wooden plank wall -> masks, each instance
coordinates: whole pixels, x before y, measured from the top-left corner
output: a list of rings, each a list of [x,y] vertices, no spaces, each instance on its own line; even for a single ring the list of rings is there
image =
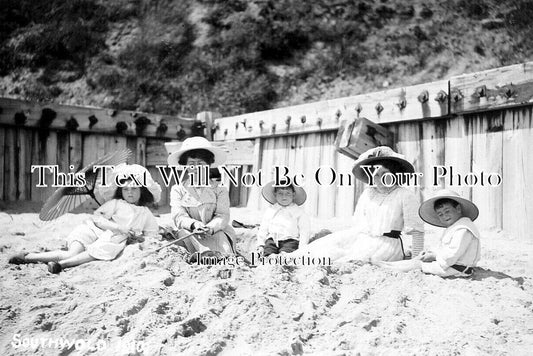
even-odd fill
[[[460,114],[481,112],[533,104],[533,61],[474,73],[465,74],[434,82],[388,89],[383,91],[279,108],[235,116],[215,118],[213,139],[219,141],[252,139],[276,136],[286,136],[337,130],[343,120],[350,120],[356,117],[363,117],[375,123],[396,123],[408,121],[433,119],[445,117],[451,114]]]
[[[503,229],[518,238],[526,238],[533,229],[533,144],[533,107],[529,106],[474,114],[459,115],[454,117],[414,122],[399,122],[385,125],[397,136],[396,150],[405,155],[415,166],[416,171],[425,174],[422,186],[414,190],[421,201],[432,196],[435,190],[447,187],[476,202],[481,212],[477,222],[480,227]],[[268,176],[275,165],[286,165],[295,173],[302,173],[310,180],[320,165],[331,166],[339,173],[350,174],[354,161],[335,152],[333,144],[334,132],[323,132],[281,137],[263,138],[260,143],[261,151],[261,162],[258,167]],[[364,187],[358,182],[351,186],[320,187],[313,181],[308,181],[305,187],[308,197],[304,207],[309,214],[323,218],[352,215],[357,200]],[[498,186],[478,185],[474,187],[458,186],[457,181],[439,180],[434,187],[434,165],[453,166],[454,178],[458,174],[464,176],[471,171],[480,176],[482,170],[485,174],[496,173],[502,175],[502,184]],[[259,187],[253,187],[247,206],[256,209],[265,209],[268,203],[261,198]]]
[[[307,200],[303,207],[309,214],[322,217],[349,216],[353,214],[354,204],[359,183],[351,186],[344,186],[340,187],[336,184],[319,186],[316,182],[314,177],[318,167],[323,166],[326,173],[329,166],[345,176],[350,176],[353,161],[347,157],[337,154],[334,146],[335,132],[317,133],[261,139],[261,164],[255,171],[261,170],[264,175],[263,185],[274,179],[274,166],[287,166],[290,171],[289,176],[302,173],[305,177],[305,182],[303,186],[307,193]],[[251,190],[247,206],[256,209],[264,209],[269,205],[261,196],[260,187],[254,186]],[[329,175],[323,174],[323,180],[327,179]]]
[[[0,200],[10,201],[27,200],[43,203],[56,189],[52,187],[36,188],[38,175],[31,173],[31,165],[58,165],[61,172],[70,172],[69,166],[73,165],[76,170],[115,150],[129,148],[133,153],[128,163],[136,163],[147,167],[153,176],[160,181],[160,176],[154,165],[166,163],[166,152],[163,143],[178,138],[182,139],[198,133],[194,128],[198,124],[198,120],[173,116],[114,110],[92,107],[71,106],[52,103],[43,103],[7,98],[0,98]],[[168,189],[163,187],[161,206],[168,206]],[[142,118],[148,125],[144,128],[138,127],[136,121]],[[49,122],[43,118],[46,110],[53,113]],[[73,129],[66,124],[74,120],[80,125]],[[118,123],[125,126],[123,131],[118,132]],[[47,172],[47,182],[53,174]]]
[[[11,201],[27,200],[38,202],[43,202],[57,189],[52,187],[35,187],[38,183],[38,172],[31,173],[31,165],[58,165],[61,172],[71,172],[70,165],[75,168],[71,171],[76,171],[111,152],[122,149],[129,148],[132,153],[128,162],[143,165],[148,169],[152,176],[162,186],[162,193],[161,200],[158,205],[161,211],[168,211],[170,187],[166,187],[156,166],[161,165],[167,165],[167,151],[164,144],[170,140],[165,137],[141,137],[99,133],[79,132],[71,132],[63,130],[51,130],[45,134],[33,127],[27,127],[5,126],[0,123],[0,200]],[[217,143],[229,152],[229,164],[234,167],[240,167],[239,178],[244,174],[251,171],[251,159],[244,156],[251,156],[252,145],[246,145],[246,141],[232,144],[224,143]],[[249,188],[241,186],[235,187],[230,185],[231,202],[233,206],[245,206],[248,199]],[[46,170],[46,182],[51,184],[52,174]]]
[[[166,164],[166,156],[161,159],[161,152],[165,152],[163,144],[167,139],[120,136],[81,132],[53,131],[44,134],[33,128],[24,128],[0,126],[0,200],[10,201],[23,200],[29,200],[37,202],[43,202],[57,189],[52,187],[36,187],[38,178],[37,172],[31,173],[31,165],[58,165],[61,172],[70,172],[70,165],[74,166],[74,170],[87,165],[107,154],[114,151],[130,147],[132,154],[128,163],[135,163],[147,166],[152,175],[162,186],[163,190],[162,199],[159,205],[164,206],[168,205],[168,188],[164,187],[155,165],[160,164]],[[53,174],[46,172],[47,183],[51,183]]]

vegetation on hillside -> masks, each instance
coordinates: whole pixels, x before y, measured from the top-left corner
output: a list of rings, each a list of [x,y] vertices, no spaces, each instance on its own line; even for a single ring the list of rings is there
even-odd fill
[[[0,76],[4,85],[0,87],[0,95],[24,97],[33,100],[47,100],[189,116],[201,110],[219,111],[225,115],[268,109],[277,105],[299,103],[379,89],[385,85],[399,86],[440,79],[447,75],[517,63],[530,59],[533,52],[532,0],[454,0],[450,1],[350,0],[182,0],[178,1],[158,0],[0,0]]]

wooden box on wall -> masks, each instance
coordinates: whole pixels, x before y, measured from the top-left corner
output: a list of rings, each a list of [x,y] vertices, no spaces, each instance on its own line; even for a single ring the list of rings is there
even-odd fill
[[[341,121],[335,142],[335,146],[337,151],[351,158],[356,159],[364,152],[372,148],[380,146],[386,146],[393,147],[393,133],[389,131],[384,127],[369,120],[363,117],[354,119]]]

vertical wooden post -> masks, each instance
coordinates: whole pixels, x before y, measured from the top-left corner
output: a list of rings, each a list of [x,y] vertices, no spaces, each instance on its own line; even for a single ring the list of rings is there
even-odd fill
[[[127,161],[128,164],[132,164],[137,163],[136,160],[137,140],[137,139],[138,138],[129,136],[127,137],[126,138],[126,146],[131,152],[131,154]]]
[[[335,210],[336,206],[335,199],[336,189],[335,184],[328,184],[324,181],[324,185],[317,185],[317,189],[316,193],[318,198],[317,216],[323,218],[331,218],[336,215]],[[320,135],[320,158],[315,170],[318,166],[335,167],[335,159],[337,154],[334,143],[335,137],[335,133],[324,133]]]
[[[15,162],[16,158],[15,149],[15,129],[10,128],[6,129],[5,138],[5,174],[4,172],[5,177],[4,184],[5,200],[10,201],[15,201],[17,198],[17,185],[15,171]]]
[[[231,207],[235,207],[239,206],[241,192],[242,194],[241,186],[235,186],[231,184],[229,184],[229,189],[230,205]],[[240,181],[243,173],[241,169],[240,168],[237,172],[236,168],[239,166],[232,166],[231,169],[234,175],[237,177],[238,181]]]
[[[147,154],[146,155],[147,139],[144,137],[127,137],[126,142],[126,146],[132,153],[129,158],[127,162],[129,164],[138,164],[144,166],[147,164],[146,158]]]
[[[58,145],[57,132],[51,131],[45,141],[46,146],[45,153],[45,158],[44,160],[46,165],[57,165],[58,163],[57,157]],[[46,188],[41,188],[44,192],[43,201],[45,201],[53,194],[57,187],[52,187],[53,181],[53,177],[52,173],[46,170]]]
[[[20,140],[24,138],[21,132],[24,129],[16,128],[14,131],[15,143],[14,147],[15,155],[13,165],[14,163],[14,174],[16,185],[16,200],[24,200],[26,192],[25,191],[23,176],[24,175],[20,173],[24,171],[24,161],[19,158],[24,157],[23,150],[24,150],[23,145]]]
[[[221,114],[217,112],[204,111],[199,113],[198,113],[196,117],[197,120],[205,123],[205,137],[210,141],[214,140],[213,139],[213,134],[214,120],[217,118],[222,118]]]
[[[96,147],[94,148],[96,151],[96,159],[100,159],[108,153],[106,149],[106,146],[107,136],[103,135],[97,135],[96,142]]]
[[[247,205],[250,188],[243,185],[241,185],[240,190],[240,197],[239,206],[244,207],[248,206]],[[242,174],[248,173],[252,172],[251,167],[253,166],[249,165],[243,165],[242,168]]]
[[[98,135],[94,134],[83,134],[83,145],[82,149],[83,155],[83,167],[93,162],[98,158],[97,154],[97,139]]]
[[[70,145],[69,134],[68,132],[57,132],[57,145],[58,143],[57,152],[57,163],[59,167],[59,171],[66,173],[70,172],[69,165],[69,156],[70,152],[69,145]]]
[[[419,145],[420,147],[419,164],[418,168],[423,175],[420,183],[421,185],[420,189],[422,197],[422,201],[427,199],[433,197],[435,191],[444,188],[444,181],[439,181],[439,187],[433,187],[433,171],[432,167],[436,165],[444,165],[445,163],[444,159],[445,129],[446,126],[442,124],[444,121],[434,120],[419,123],[419,129],[420,141]]]
[[[31,165],[39,165],[44,164],[44,154],[42,153],[40,141],[39,134],[37,130],[32,130],[32,140]],[[43,202],[43,188],[37,187],[38,181],[38,173],[36,169],[31,175],[31,200],[35,202]]]
[[[530,106],[525,108],[509,109],[504,112],[503,125],[503,165],[502,169],[503,175],[503,207],[495,207],[503,210],[503,229],[513,238],[531,241],[531,231],[533,227],[533,209],[530,208],[533,197],[533,191],[531,181],[533,161],[533,150],[531,144],[533,137],[533,110]]]
[[[408,123],[403,123],[398,128],[397,152],[404,155],[408,161],[412,163],[415,169],[415,172],[423,172],[421,152],[421,135],[419,123],[415,122]],[[421,187],[415,187],[415,193],[420,202],[422,199],[422,194]]]
[[[4,186],[5,188],[4,173],[5,169],[4,168],[4,161],[5,141],[6,143],[5,136],[5,132],[4,128],[0,127],[0,200],[4,200]]]
[[[18,133],[17,145],[18,157],[18,173],[19,195],[18,200],[31,200],[31,163],[32,141],[32,131],[28,129],[21,129],[17,129]]]
[[[472,151],[472,171],[477,172],[484,171],[493,173],[503,174],[503,122],[504,113],[497,111],[473,115],[472,120],[472,130],[473,134]],[[480,213],[476,224],[485,228],[493,228],[502,229],[503,203],[503,186],[508,181],[506,176],[503,183],[498,186],[474,186],[472,189],[472,200],[478,206]]]
[[[262,143],[260,138],[256,138],[254,142],[254,153],[253,151],[254,159],[252,169],[255,173],[256,172],[261,168],[262,161],[261,160],[262,147]]]
[[[465,174],[472,171],[472,136],[471,121],[470,117],[466,117],[461,115],[450,119],[446,122],[445,150],[445,166],[452,166],[454,172],[465,172],[462,174]],[[451,187],[449,184],[449,179],[445,179],[445,187],[455,191],[464,198],[471,199],[472,188],[464,185],[459,186],[455,181]]]
[[[71,132],[69,135],[69,165],[73,165],[76,171],[82,168],[83,152],[82,153],[83,148],[82,135],[81,133]]]
[[[146,138],[144,137],[138,137],[137,139],[136,146],[136,150],[135,155],[136,159],[136,163],[142,166],[146,166]]]

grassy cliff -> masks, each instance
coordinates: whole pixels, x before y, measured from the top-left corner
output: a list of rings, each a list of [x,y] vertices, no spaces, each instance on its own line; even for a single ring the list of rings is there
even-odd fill
[[[533,0],[477,0],[421,1],[317,0],[307,1],[285,0],[182,0],[178,1],[122,0],[0,0],[0,95],[14,97],[190,116],[201,110],[218,111],[225,115],[268,109],[273,107],[343,96],[442,79],[452,75],[491,68],[531,60],[533,52]]]

